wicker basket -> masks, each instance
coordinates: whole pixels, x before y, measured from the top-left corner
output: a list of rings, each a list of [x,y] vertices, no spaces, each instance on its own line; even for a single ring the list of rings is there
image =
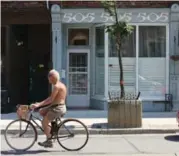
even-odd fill
[[[29,107],[28,105],[18,105],[17,108],[17,115],[19,119],[23,119],[27,120],[28,119]]]

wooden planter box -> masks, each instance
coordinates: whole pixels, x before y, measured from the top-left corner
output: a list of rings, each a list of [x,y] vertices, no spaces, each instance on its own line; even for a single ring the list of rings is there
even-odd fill
[[[112,101],[108,103],[109,107],[108,112],[108,124],[109,128],[132,128],[141,127],[142,125],[142,102],[138,100],[120,100],[116,101]]]

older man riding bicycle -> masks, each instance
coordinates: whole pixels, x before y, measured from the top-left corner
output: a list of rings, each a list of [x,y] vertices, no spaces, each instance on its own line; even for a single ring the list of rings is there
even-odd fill
[[[44,106],[44,108],[41,108],[39,112],[43,117],[42,124],[42,126],[47,137],[47,140],[43,142],[41,142],[37,143],[41,146],[46,147],[53,147],[53,145],[51,139],[51,135],[50,133],[51,129],[48,125],[55,119],[61,116],[66,113],[66,107],[65,102],[67,91],[66,86],[61,82],[60,81],[60,77],[59,73],[55,70],[51,70],[48,75],[48,77],[49,83],[53,85],[53,89],[51,94],[48,98],[43,101],[36,103],[35,103],[30,106],[32,110],[33,109],[37,109],[36,108]]]

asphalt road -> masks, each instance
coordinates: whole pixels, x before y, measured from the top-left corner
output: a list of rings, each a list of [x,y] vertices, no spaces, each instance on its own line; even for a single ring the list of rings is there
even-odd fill
[[[1,154],[4,155],[10,156],[11,155],[37,155],[35,154],[49,156],[55,155],[70,156],[76,155],[79,156],[179,156],[179,134],[156,134],[148,135],[150,134],[140,135],[98,135],[90,136],[89,142],[88,143],[82,150],[75,152],[68,152],[61,148],[57,142],[54,143],[54,148],[50,149],[46,149],[38,146],[37,143],[29,150],[26,152],[21,153],[17,153],[10,149],[6,143],[4,138],[5,137],[1,136]],[[19,140],[16,144],[24,146],[24,142],[28,142],[28,139],[25,138],[25,140],[21,141]],[[76,140],[76,142],[73,142],[69,143],[69,146],[77,144],[81,140]],[[46,138],[44,136],[40,136],[37,141],[42,141]]]

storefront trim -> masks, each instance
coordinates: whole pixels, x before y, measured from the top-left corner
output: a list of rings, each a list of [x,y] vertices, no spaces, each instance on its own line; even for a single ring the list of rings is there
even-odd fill
[[[139,26],[166,26],[166,55],[165,59],[166,73],[166,93],[169,93],[169,20],[169,15],[170,11],[169,8],[161,9],[146,9],[118,9],[121,16],[126,18],[128,23],[136,27],[136,38],[135,36],[136,42],[136,58],[135,56],[136,64],[136,83],[135,90],[137,94],[140,90],[139,89],[139,77],[138,79],[139,71]],[[89,46],[84,48],[90,48],[91,52],[90,57],[94,59],[95,57],[95,52],[96,48],[95,43],[95,28],[103,26],[112,24],[112,23],[109,17],[107,20],[106,13],[104,17],[104,9],[89,9],[91,10],[85,9],[61,9],[59,15],[60,13],[60,19],[59,23],[64,24],[66,28],[65,29],[67,37],[65,37],[67,42],[64,44],[62,44],[63,48],[65,51],[74,47],[68,46],[68,29],[73,28],[89,28],[90,33]],[[91,77],[90,98],[91,100],[94,99],[108,102],[109,80],[109,66],[108,68],[109,62],[109,44],[108,33],[104,33],[104,95],[99,95],[95,94],[95,73],[91,74],[92,78]],[[156,100],[157,101],[164,100],[165,97],[157,97],[146,97],[141,100],[146,101],[152,101]],[[92,59],[90,68],[95,67],[95,61]],[[149,16],[153,17],[157,17],[157,20],[148,20]],[[61,60],[61,58],[58,58],[56,52],[54,58],[57,58]],[[100,20],[100,18],[106,19],[105,22]],[[64,33],[61,32],[60,34],[63,38]],[[52,15],[57,15],[57,13],[52,12]],[[58,22],[54,21],[54,26]],[[54,63],[56,64],[57,59],[53,59],[56,61]],[[61,49],[58,53],[62,53]],[[95,72],[91,68],[90,71]],[[82,16],[83,20],[79,18]],[[53,25],[53,19],[51,24]],[[141,15],[146,15],[145,17]]]
[[[165,23],[169,22],[169,8],[160,8],[156,9],[146,8],[138,8],[136,9],[118,9],[119,19],[121,21],[125,21],[129,23],[135,22],[140,23],[157,23],[155,22],[161,23]],[[62,9],[61,14],[61,19],[62,23],[111,23],[115,22],[114,18],[111,17],[102,9]]]
[[[109,65],[108,61],[109,55],[108,49],[109,51],[109,39],[108,32],[104,31],[104,45],[105,43],[104,48],[104,54],[105,52],[104,57],[104,69],[105,67],[104,74],[104,86],[105,90],[104,88],[105,92],[104,91],[105,95],[105,98],[108,98],[108,85],[109,87],[108,82],[109,82],[108,79],[109,75],[108,68],[108,63]]]

